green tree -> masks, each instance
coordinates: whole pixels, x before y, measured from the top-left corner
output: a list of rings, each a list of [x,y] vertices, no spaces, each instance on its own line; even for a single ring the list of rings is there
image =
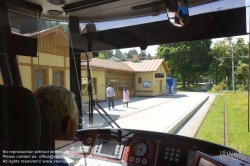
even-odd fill
[[[148,53],[146,59],[151,60],[152,58],[150,53]]]
[[[249,65],[245,63],[243,63],[240,61],[239,61],[236,68],[235,74],[237,79],[236,80],[236,84],[243,85],[245,84],[248,78],[248,69]]]
[[[211,40],[199,40],[201,41],[173,43],[158,46],[157,51],[157,57],[160,58],[165,58],[166,61],[169,67],[171,72],[171,76],[173,76],[181,79],[182,81],[182,87],[183,87],[187,86],[185,84],[186,80],[188,83],[188,87],[190,82],[193,83],[199,75],[203,75],[209,68],[212,59],[211,55],[207,54],[210,52]]]
[[[43,30],[51,28],[58,26],[66,33],[68,34],[69,33],[68,24],[67,22],[62,22],[47,20],[41,19],[40,22],[40,27],[39,25],[40,30]]]
[[[140,53],[142,57],[146,57],[147,55],[146,51],[145,50],[141,50],[141,53]]]
[[[138,53],[136,49],[132,49],[134,50],[130,50],[128,53],[127,59],[128,58],[132,58],[133,56],[133,54],[137,54],[138,56]]]
[[[133,53],[138,55],[138,51],[135,49],[133,49]]]
[[[115,55],[119,57],[123,56],[122,55],[121,51],[119,49],[115,49]]]
[[[124,52],[123,55],[123,57],[128,58],[128,52]]]
[[[234,58],[234,62],[235,66],[238,66],[234,69],[237,83],[242,83],[244,77],[241,73],[242,73],[242,69],[241,67],[245,67],[248,63],[248,59],[243,57],[248,55],[248,44],[245,43],[243,38],[238,38],[234,43],[233,38],[229,37],[224,39],[220,41],[215,42],[210,53],[214,58],[209,70],[212,78],[216,80],[216,84],[218,84],[222,81],[223,81],[228,85],[226,86],[230,86],[232,82],[232,50],[233,52]],[[226,77],[228,77],[229,78],[227,82],[226,81]],[[239,68],[238,65],[240,66]]]
[[[113,50],[107,50],[103,51],[99,51],[99,55],[102,54],[103,54],[105,58],[103,59],[109,59],[113,54]]]
[[[98,58],[101,59],[105,59],[105,56],[102,54],[100,52]]]

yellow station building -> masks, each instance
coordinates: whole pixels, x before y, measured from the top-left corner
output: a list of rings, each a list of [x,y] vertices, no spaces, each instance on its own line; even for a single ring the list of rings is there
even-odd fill
[[[131,61],[113,62],[115,61],[92,58],[90,61],[91,74],[92,78],[93,99],[106,100],[106,89],[109,83],[112,83],[113,88],[115,89],[116,99],[122,98],[122,91],[124,86],[127,86],[130,92],[130,96],[157,96],[165,93],[166,80],[167,76],[170,72],[168,67],[164,59],[143,60],[135,59]],[[20,34],[31,37],[38,38],[38,50],[37,57],[18,56],[18,60],[23,86],[33,91],[38,87],[44,85],[59,85],[70,89],[69,55],[69,37],[59,26],[38,32],[26,34]],[[88,102],[88,98],[87,83],[88,83],[87,76],[86,61],[83,59],[81,64],[82,68],[82,98],[83,102]],[[0,75],[0,84],[4,83]],[[85,57],[83,53],[81,57]]]

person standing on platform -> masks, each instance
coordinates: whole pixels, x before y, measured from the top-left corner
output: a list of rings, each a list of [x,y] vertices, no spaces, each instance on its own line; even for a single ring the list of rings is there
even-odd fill
[[[174,91],[174,87],[172,83],[171,90],[171,94],[173,97]]]
[[[169,94],[169,86],[167,82],[166,87],[166,96],[170,95]]]
[[[129,95],[129,89],[128,91],[127,86],[125,86],[123,92],[123,96],[124,108],[126,106],[128,109]]]
[[[107,95],[108,99],[108,106],[110,111],[110,102],[112,105],[113,110],[114,108],[114,101],[115,93],[113,88],[111,84],[111,82],[106,90]]]

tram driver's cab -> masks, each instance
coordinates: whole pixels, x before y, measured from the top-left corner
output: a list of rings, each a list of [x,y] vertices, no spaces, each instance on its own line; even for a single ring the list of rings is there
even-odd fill
[[[182,40],[182,38],[171,38],[162,39],[162,37],[157,38],[157,41],[144,38],[141,40],[132,34],[132,30],[129,32],[122,29],[116,30],[114,28],[114,33],[120,32],[122,40],[109,40],[105,32],[92,32],[88,34],[79,34],[79,25],[84,22],[98,22],[102,21],[151,15],[153,10],[157,13],[165,13],[167,8],[167,12],[176,11],[169,9],[178,3],[176,0],[151,0],[148,4],[143,0],[54,0],[2,0],[0,3],[0,65],[2,80],[4,85],[0,85],[1,151],[8,150],[28,150],[35,151],[39,148],[40,134],[40,118],[39,109],[32,93],[23,86],[17,61],[17,55],[23,55],[31,57],[37,57],[39,40],[39,33],[35,34],[30,33],[20,36],[11,31],[12,26],[9,20],[11,12],[17,13],[37,19],[38,24],[43,19],[66,21],[69,25],[69,60],[70,72],[67,79],[70,80],[70,89],[76,94],[76,101],[79,111],[82,107],[80,92],[81,79],[77,79],[81,76],[81,68],[80,53],[104,50],[109,49],[131,47],[146,45],[157,44],[172,40],[176,42]],[[227,165],[233,165],[237,162],[242,165],[250,165],[250,158],[245,155],[240,154],[234,149],[224,146],[192,138],[165,133],[142,130],[127,129],[117,128],[81,129],[77,130],[74,140],[70,143],[62,145],[60,141],[55,142],[56,151],[66,159],[70,165],[82,166],[95,165],[125,165],[134,166],[138,165],[153,166],[180,166]],[[32,24],[27,21],[22,26],[30,27],[34,26],[36,30],[42,31],[36,24]],[[93,110],[93,97],[89,95],[90,100],[89,105],[90,115]],[[183,27],[191,33],[186,36],[196,32],[191,27],[192,33],[188,26],[192,26],[192,22]],[[181,28],[172,29],[176,27],[170,26],[170,32],[177,32],[182,33]],[[189,6],[200,4],[194,0],[187,0]],[[91,80],[91,76],[88,72],[88,79]],[[203,4],[210,0],[202,0]],[[91,92],[91,83],[89,87],[89,92]],[[4,165],[11,165],[9,162]],[[209,32],[205,36],[209,36]]]

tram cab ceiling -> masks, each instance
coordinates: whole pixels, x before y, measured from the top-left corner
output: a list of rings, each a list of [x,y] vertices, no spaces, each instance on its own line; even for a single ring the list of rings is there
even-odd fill
[[[18,9],[17,6],[22,6],[29,9],[33,8],[37,11],[42,9],[41,14],[41,18],[56,20],[67,21],[68,19],[66,12],[70,16],[77,16],[80,22],[91,22],[112,20],[144,16],[148,16],[157,13],[157,14],[166,13],[165,0],[25,0],[21,1],[17,0],[8,0],[9,8],[11,10],[15,10],[29,15],[31,11],[26,11],[23,9]],[[189,7],[213,1],[215,0],[188,0]],[[52,11],[50,10],[57,11],[63,11],[61,15],[58,16],[49,14],[48,11]]]
[[[140,47],[143,49],[150,45],[156,45],[177,42],[207,39],[232,36],[247,35],[246,14],[247,16],[245,0],[188,0],[190,15],[188,24],[181,28],[176,27],[171,24],[167,18],[164,20],[123,27],[115,28],[79,35],[83,38],[90,34],[93,39],[97,41],[96,44],[101,43],[109,44],[109,49],[117,49],[133,47]],[[41,18],[63,21],[69,21],[69,16],[76,16],[79,20],[79,22],[90,23],[99,23],[102,21],[108,21],[146,16],[156,16],[163,13],[166,13],[165,0],[41,0],[26,0],[22,1],[14,0],[7,1],[9,10],[28,15],[37,16],[40,11]],[[103,47],[94,45],[92,51],[98,51],[103,50]],[[88,52],[85,45],[84,48],[78,50],[81,52]],[[212,10],[203,10],[207,8],[215,8]],[[52,15],[47,11],[55,11]],[[58,3],[61,5],[55,5],[51,3]],[[56,15],[56,11],[60,14],[62,15]],[[85,38],[83,43],[87,43]],[[25,8],[29,8],[31,10],[23,9]],[[32,13],[31,11],[37,11]]]

